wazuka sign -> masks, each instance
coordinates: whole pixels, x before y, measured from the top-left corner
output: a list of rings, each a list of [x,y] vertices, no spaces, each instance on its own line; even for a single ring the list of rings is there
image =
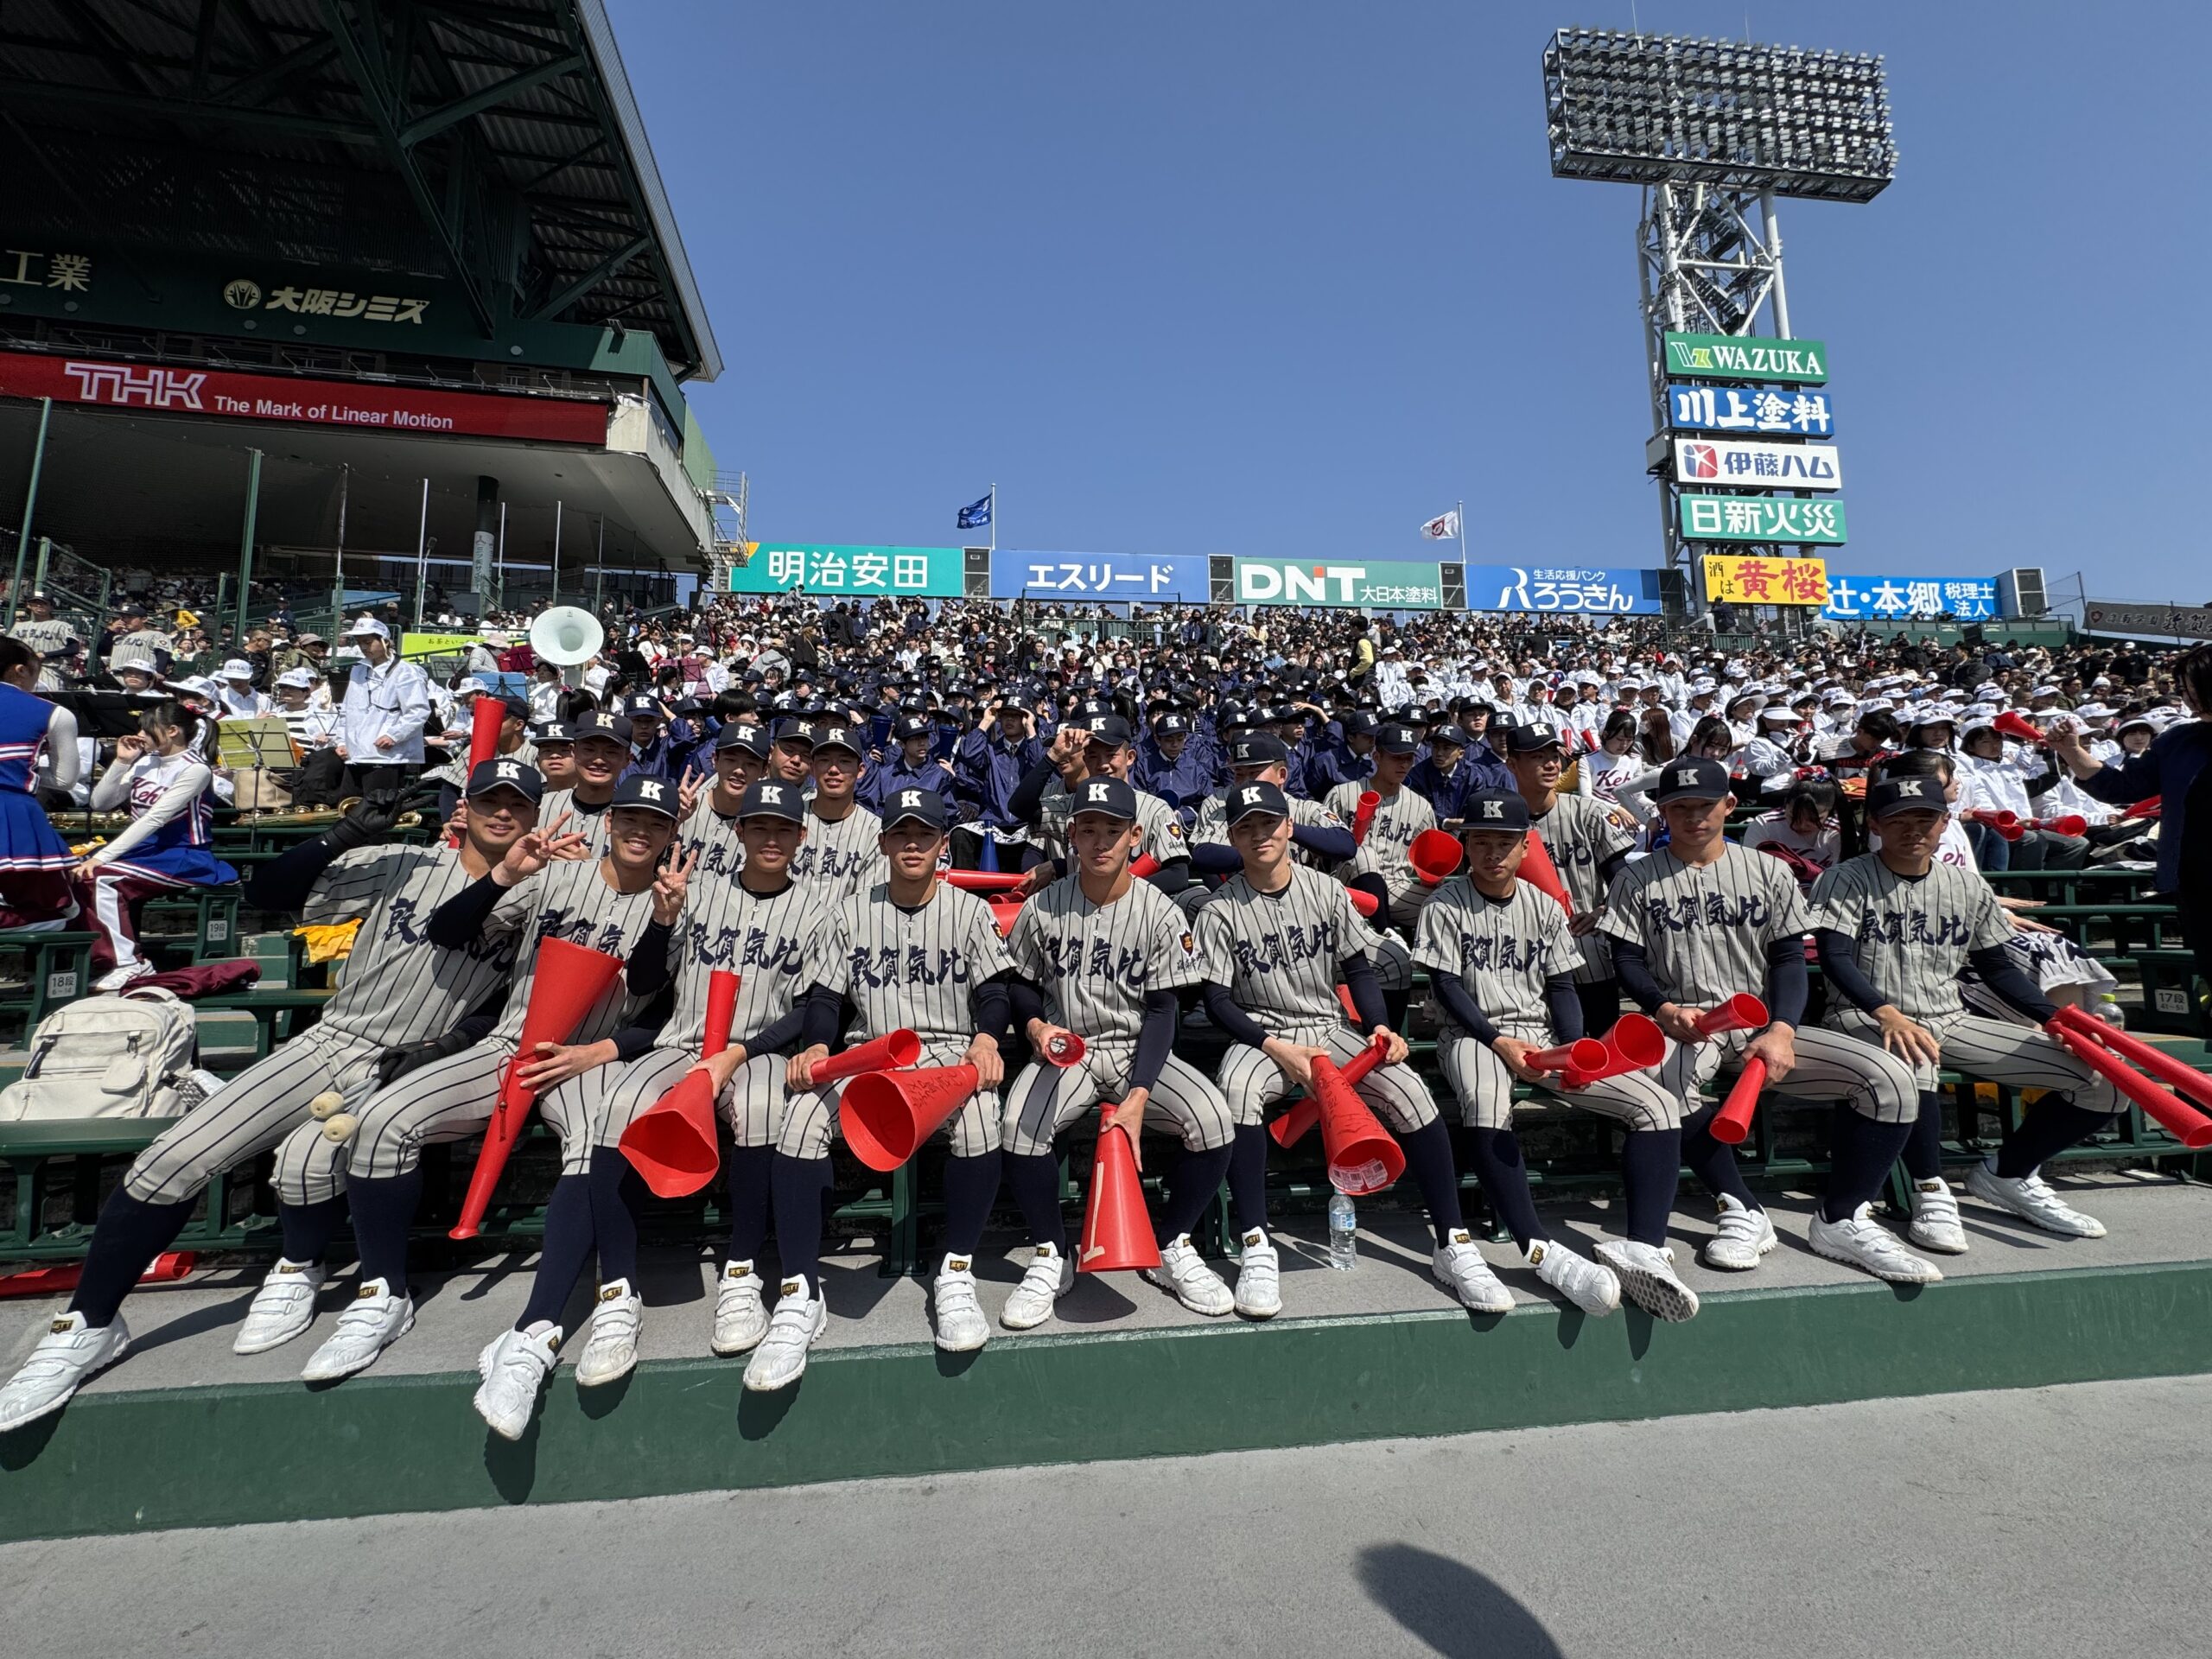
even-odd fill
[[[1678,378],[1821,385],[1829,378],[1825,343],[1819,340],[1668,333],[1663,336],[1668,378]]]
[[[1385,609],[1437,609],[1442,606],[1441,571],[1435,563],[1369,562],[1310,564],[1285,561],[1239,558],[1235,561],[1236,602],[1256,605],[1365,607]]]

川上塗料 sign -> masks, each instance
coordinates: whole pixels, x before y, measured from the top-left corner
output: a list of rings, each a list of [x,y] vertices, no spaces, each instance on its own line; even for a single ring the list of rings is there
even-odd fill
[[[1204,603],[1209,599],[1209,559],[1204,556],[1145,556],[1120,553],[1068,553],[1001,549],[991,554],[991,595],[995,598],[1078,597],[1088,600],[1155,602],[1180,601]]]
[[[1726,487],[1827,491],[1841,487],[1839,452],[1833,444],[1802,444],[1677,436],[1671,441],[1675,476],[1680,483]]]
[[[1852,620],[1932,617],[1946,613],[1962,620],[1993,620],[1999,615],[1996,578],[1952,578],[1894,575],[1829,575],[1823,617],[1830,620]]]
[[[1821,606],[1827,602],[1827,586],[1824,561],[1819,558],[1788,559],[1708,555],[1702,561],[1707,601],[1761,604]]]
[[[1666,391],[1668,423],[1675,429],[1816,437],[1830,435],[1834,430],[1831,394],[1824,390],[1799,389],[1786,392],[1765,389],[1711,385],[1669,385]]]
[[[1841,545],[1846,540],[1846,522],[1841,502],[1684,493],[1679,497],[1681,532],[1687,539],[1698,540]]]
[[[1469,565],[1465,569],[1467,606],[1473,611],[1545,613],[1567,612],[1655,615],[1662,611],[1656,569],[1548,566],[1510,567]]]
[[[1242,558],[1235,560],[1236,600],[1238,603],[1414,609],[1435,609],[1442,607],[1441,572],[1436,563],[1351,561],[1320,563]]]
[[[1672,377],[1821,385],[1829,378],[1825,343],[1821,340],[1669,333],[1663,336],[1666,373]]]
[[[754,543],[747,562],[732,569],[729,591],[735,593],[781,593],[799,589],[816,595],[958,597],[964,592],[965,549],[951,548]]]

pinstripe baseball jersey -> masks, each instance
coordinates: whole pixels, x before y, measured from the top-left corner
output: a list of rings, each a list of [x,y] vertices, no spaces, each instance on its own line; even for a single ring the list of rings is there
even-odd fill
[[[1209,794],[1200,805],[1190,838],[1192,844],[1230,845],[1225,790]],[[1285,791],[1294,825],[1349,830],[1349,823],[1325,804]],[[1294,856],[1307,866],[1318,862],[1305,849],[1294,847]]]
[[[1525,881],[1516,881],[1512,896],[1504,901],[1491,899],[1464,874],[1447,879],[1438,887],[1420,915],[1414,955],[1418,964],[1460,976],[1474,1002],[1502,1033],[1524,1040],[1549,1042],[1552,1029],[1544,983],[1552,976],[1571,973],[1581,958],[1558,902]],[[1466,1034],[1439,1001],[1439,1024],[1449,1035]]]
[[[909,908],[892,901],[887,882],[880,881],[844,903],[836,913],[833,941],[823,955],[821,983],[851,999],[857,1016],[848,1041],[868,1040],[903,1027],[925,1039],[968,1040],[976,1032],[970,1000],[976,988],[1014,966],[988,903],[971,893],[938,883],[928,903]]]
[[[856,804],[846,817],[834,822],[819,817],[810,798],[804,823],[805,836],[791,860],[791,873],[794,880],[817,888],[828,904],[836,907],[869,885],[886,879],[887,866],[880,849],[881,821],[874,812]]]
[[[675,967],[673,1012],[654,1045],[698,1051],[702,1044],[712,971],[738,973],[741,981],[732,1028],[733,1040],[741,1042],[782,1017],[816,982],[822,982],[835,937],[834,913],[817,887],[792,881],[774,895],[753,895],[733,877],[701,881],[702,869],[694,872],[671,944]]]
[[[1635,847],[1635,836],[1627,813],[1606,803],[1573,793],[1556,793],[1552,809],[1531,821],[1569,895],[1578,917],[1596,912],[1605,900],[1605,885],[1599,872],[1605,861]],[[1599,931],[1594,930],[1577,940],[1581,960],[1574,976],[1580,984],[1612,978],[1611,952]]]
[[[519,1038],[533,983],[538,945],[550,937],[625,961],[651,919],[653,894],[650,887],[630,895],[619,893],[602,877],[601,859],[557,861],[509,890],[496,905],[483,930],[486,938],[512,938],[517,944],[512,989],[493,1037],[512,1044]],[[569,1040],[578,1045],[610,1037],[637,1008],[620,975],[594,1004]]]
[[[1670,999],[1705,1007],[1738,992],[1760,993],[1765,982],[1767,946],[1783,938],[1802,938],[1813,925],[1795,879],[1779,860],[1724,842],[1721,856],[1711,865],[1694,868],[1664,849],[1619,871],[1611,887],[1601,931],[1643,945],[1654,978]]]
[[[1289,885],[1276,893],[1262,893],[1241,872],[1226,881],[1198,912],[1192,926],[1202,982],[1227,986],[1233,1000],[1273,1036],[1344,1024],[1344,1013],[1336,994],[1340,961],[1370,952],[1379,943],[1352,906],[1346,888],[1332,875],[1292,865]]]
[[[1338,876],[1345,879],[1369,873],[1379,874],[1393,902],[1414,888],[1418,880],[1407,857],[1411,842],[1422,830],[1438,826],[1433,804],[1418,792],[1403,787],[1381,800],[1366,836],[1352,859],[1336,866]],[[1325,804],[1346,827],[1354,823],[1360,795],[1367,791],[1370,779],[1338,784],[1325,798]]]
[[[604,856],[607,849],[612,811],[608,805],[591,806],[576,802],[574,789],[549,791],[541,801],[538,824],[550,829],[565,812],[568,821],[561,825],[560,833],[578,833],[587,836],[586,861]]]
[[[733,881],[744,867],[746,855],[736,818],[716,812],[710,799],[702,798],[678,831],[678,839],[687,854],[697,854],[698,862],[692,871],[687,906],[696,899],[701,881],[712,880],[718,886],[724,879]]]
[[[333,924],[361,919],[339,986],[321,1011],[319,1026],[385,1047],[421,1041],[444,1033],[510,977],[517,952],[512,937],[479,938],[464,950],[445,950],[428,943],[429,916],[441,904],[473,883],[456,851],[442,842],[433,847],[388,845],[359,849],[340,855],[319,876],[300,912],[304,924]]]
[[[1980,874],[1936,862],[1923,878],[1905,878],[1891,870],[1876,855],[1853,857],[1822,874],[1814,884],[1809,901],[1815,925],[1840,931],[1855,941],[1854,961],[1873,988],[1902,1012],[1916,1020],[1956,1013],[1962,1007],[1958,976],[1972,951],[2006,944],[2014,925]]]
[[[1201,979],[1193,939],[1182,909],[1148,882],[1135,881],[1122,897],[1103,906],[1092,904],[1081,890],[1078,876],[1071,874],[1027,899],[1006,942],[1014,968],[1044,993],[1047,1020],[1077,1033],[1092,1045],[1133,1044],[1142,1028],[1144,997],[1150,990],[1195,985]]]
[[[1144,832],[1132,858],[1151,855],[1163,865],[1189,855],[1179,817],[1161,798],[1132,785],[1136,802],[1139,825]],[[1047,856],[1066,865],[1070,860],[1069,828],[1072,822],[1074,798],[1058,779],[1050,784],[1040,804],[1037,833],[1039,845]]]

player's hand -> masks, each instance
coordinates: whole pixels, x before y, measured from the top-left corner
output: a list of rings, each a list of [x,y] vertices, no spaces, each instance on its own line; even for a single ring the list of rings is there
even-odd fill
[[[1678,1043],[1694,1046],[1708,1039],[1697,1029],[1694,1014],[1675,1003],[1669,1002],[1662,1005],[1652,1016],[1662,1033]]]
[[[72,867],[67,878],[73,881],[90,881],[102,868],[98,861],[87,857]]]
[[[679,803],[678,823],[688,821],[703,791],[702,787],[709,775],[688,765],[679,784]]]
[[[1134,1089],[1105,1114],[1104,1127],[1122,1128],[1126,1133],[1132,1150],[1133,1160],[1138,1168],[1141,1169],[1141,1130],[1145,1112],[1149,1098],[1149,1090]]]
[[[115,758],[119,763],[134,761],[150,752],[150,741],[143,733],[126,733],[116,740]]]
[[[1409,1045],[1404,1036],[1385,1026],[1375,1027],[1370,1034],[1370,1039],[1379,1036],[1386,1039],[1387,1042],[1382,1064],[1389,1065],[1403,1063],[1410,1053]]]
[[[1516,1077],[1532,1085],[1548,1085],[1554,1080],[1527,1065],[1527,1056],[1537,1051],[1535,1044],[1501,1034],[1491,1044],[1491,1051]]]
[[[702,851],[695,846],[688,853],[680,846],[675,849],[665,866],[657,874],[652,887],[652,920],[664,925],[671,925],[679,918],[686,899],[689,877],[699,861]]]
[[[2027,917],[2016,915],[2013,919],[2015,931],[2030,933],[2058,934],[2063,931],[2052,925]]]
[[[1270,1038],[1262,1045],[1262,1052],[1271,1058],[1286,1075],[1304,1088],[1309,1089],[1313,1086],[1312,1063],[1315,1058],[1325,1057],[1328,1052],[1325,1048],[1294,1044],[1282,1039]]]
[[[1596,910],[1579,912],[1569,919],[1568,931],[1571,936],[1579,938],[1595,931],[1603,918],[1603,906]]]
[[[1004,1063],[997,1041],[979,1033],[971,1041],[963,1055],[963,1061],[976,1069],[978,1090],[995,1090],[1004,1081]]]
[[[743,1044],[734,1043],[719,1052],[703,1058],[698,1068],[709,1073],[713,1091],[718,1095],[727,1087],[731,1078],[749,1057]]]
[[[620,1057],[612,1040],[584,1045],[563,1045],[541,1042],[536,1046],[536,1058],[518,1063],[516,1073],[518,1080],[535,1093],[543,1093],[581,1074]]]
[[[1891,1004],[1878,1010],[1876,1016],[1880,1028],[1884,1048],[1910,1064],[1940,1065],[1940,1043],[1935,1033]]]
[[[569,821],[565,811],[550,825],[528,831],[510,846],[491,874],[501,887],[511,887],[535,874],[557,859],[580,857],[588,840],[580,833],[563,831],[562,826]]]
[[[1025,872],[1020,883],[1007,891],[1013,896],[1024,899],[1042,891],[1053,880],[1053,868],[1050,860],[1041,862]]]
[[[829,1057],[830,1050],[827,1045],[816,1044],[802,1050],[789,1061],[786,1071],[786,1087],[791,1090],[805,1091],[813,1089],[812,1071],[815,1065]]]
[[[453,810],[443,826],[446,835],[455,842],[465,839],[468,821],[468,817],[466,798],[456,799]]]
[[[1770,1025],[1747,1046],[1744,1058],[1762,1060],[1767,1066],[1767,1079],[1770,1084],[1779,1084],[1795,1066],[1794,1033],[1790,1027],[1778,1023]]]

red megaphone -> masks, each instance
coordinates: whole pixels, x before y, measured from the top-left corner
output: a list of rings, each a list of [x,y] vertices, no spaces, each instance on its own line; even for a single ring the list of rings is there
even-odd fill
[[[712,1180],[721,1164],[712,1075],[702,1064],[691,1068],[648,1109],[632,1121],[620,1135],[617,1147],[657,1198],[678,1198],[698,1192]],[[741,976],[723,969],[711,971],[702,1051],[702,1060],[728,1048]]]
[[[82,1262],[22,1270],[0,1275],[0,1298],[61,1294],[74,1291],[81,1278]],[[198,1257],[195,1252],[162,1252],[137,1281],[144,1285],[185,1279],[195,1268]]]
[[[1009,936],[1021,910],[1021,903],[995,898],[989,901],[994,920],[1002,936]]]
[[[1431,828],[1414,836],[1408,852],[1408,861],[1419,879],[1427,886],[1433,887],[1457,872],[1465,860],[1465,851],[1459,841],[1446,831]]]
[[[1143,880],[1158,872],[1160,868],[1160,861],[1148,851],[1134,860],[1129,867],[1129,873],[1134,879]]]
[[[1135,1156],[1126,1131],[1103,1123],[1103,1114],[1077,1267],[1084,1273],[1160,1267],[1161,1258],[1150,1222]]]
[[[1665,1038],[1657,1025],[1643,1014],[1630,1013],[1617,1020],[1601,1041],[1605,1056],[1604,1064],[1595,1071],[1586,1071],[1572,1067],[1562,1075],[1562,1084],[1568,1089],[1580,1088],[1591,1082],[1634,1071],[1647,1070],[1659,1064],[1665,1053]]]
[[[1272,1124],[1269,1132],[1278,1145],[1287,1148],[1299,1141],[1320,1119],[1319,1103],[1311,1090]],[[1387,1039],[1376,1038],[1337,1072],[1345,1083],[1356,1085],[1378,1064],[1388,1048]],[[1357,1021],[1357,1011],[1351,1006],[1347,988],[1339,985],[1337,993],[1350,1020]]]
[[[873,1071],[854,1077],[840,1096],[839,1119],[848,1147],[864,1165],[880,1173],[890,1173],[906,1163],[926,1140],[976,1093],[978,1077],[975,1066],[966,1064],[899,1071]]]
[[[2162,796],[2153,795],[2131,806],[2120,814],[2120,821],[2156,818],[2162,817]]]
[[[810,1086],[817,1089],[830,1083],[868,1073],[913,1066],[922,1049],[918,1034],[903,1027],[814,1063],[809,1077]]]
[[[1584,1037],[1568,1044],[1526,1054],[1523,1062],[1529,1069],[1545,1072],[1575,1071],[1586,1076],[1597,1075],[1611,1057],[1602,1041]]]
[[[2040,745],[2048,741],[2044,734],[2026,719],[2015,711],[2007,710],[1996,715],[1991,723],[1997,732],[2022,742]]]
[[[2169,1090],[2158,1086],[2124,1064],[2107,1044],[2110,1039],[2106,1032],[2091,1030],[2088,1022],[2094,1018],[2067,1007],[2049,1021],[2044,1029],[2139,1106],[2185,1147],[2195,1150],[2212,1144],[2212,1121]],[[2081,1015],[2078,1023],[2069,1015]]]
[[[1527,833],[1526,848],[1518,872],[1520,876],[1557,901],[1571,918],[1574,914],[1572,900],[1540,835],[1533,828]]]
[[[2018,842],[2026,832],[2017,815],[2008,810],[1969,810],[1961,815],[1967,821],[1985,824],[1993,829],[2006,842]]]
[[[1746,994],[1738,994],[1730,997],[1721,1004],[1696,1016],[1694,1023],[1701,1036],[1711,1037],[1738,1030],[1758,1028],[1765,1025],[1769,1018],[1767,1007],[1758,997]]]
[[[1051,1065],[1064,1068],[1077,1065],[1084,1059],[1087,1051],[1087,1046],[1084,1039],[1073,1032],[1063,1030],[1046,1045],[1044,1057]]]
[[[1381,901],[1372,893],[1360,887],[1349,887],[1347,891],[1348,896],[1356,911],[1363,918],[1372,919],[1381,908]]]
[[[1746,1061],[1724,1103],[1709,1127],[1713,1138],[1723,1144],[1735,1146],[1745,1140],[1768,1073],[1764,1061],[1754,1058]]]
[[[941,878],[947,885],[969,891],[989,893],[1002,892],[1020,886],[1027,879],[1022,872],[967,870],[941,871]]]
[[[616,957],[552,937],[538,944],[529,1001],[514,1057],[508,1064],[458,1220],[448,1236],[462,1241],[476,1236],[496,1184],[535,1100],[535,1091],[518,1081],[518,1068],[536,1058],[538,1045],[564,1043],[619,976],[622,964]]]
[[[1359,795],[1356,806],[1352,830],[1356,846],[1363,845],[1379,808],[1381,798],[1378,791],[1368,791]]]
[[[1388,1048],[1388,1039],[1378,1038],[1341,1069],[1325,1055],[1312,1061],[1312,1083],[1306,1099],[1284,1116],[1271,1131],[1281,1146],[1293,1145],[1315,1120],[1321,1124],[1327,1173],[1332,1185],[1352,1198],[1380,1191],[1393,1184],[1404,1171],[1404,1152],[1355,1092],[1355,1086],[1379,1063]]]
[[[2080,1007],[2060,1007],[2056,1017],[2061,1022],[2133,1063],[2203,1110],[2212,1111],[2212,1077],[2188,1066],[2166,1052],[2107,1023]]]
[[[463,772],[463,788],[465,793],[467,778],[480,763],[495,757],[505,711],[501,701],[487,694],[479,694],[471,710],[471,734],[466,768]],[[459,836],[448,837],[450,845],[460,846]]]
[[[2053,818],[2028,820],[2024,827],[2067,836],[2079,836],[2084,834],[2088,827],[2086,817],[2076,814],[2066,814]]]

